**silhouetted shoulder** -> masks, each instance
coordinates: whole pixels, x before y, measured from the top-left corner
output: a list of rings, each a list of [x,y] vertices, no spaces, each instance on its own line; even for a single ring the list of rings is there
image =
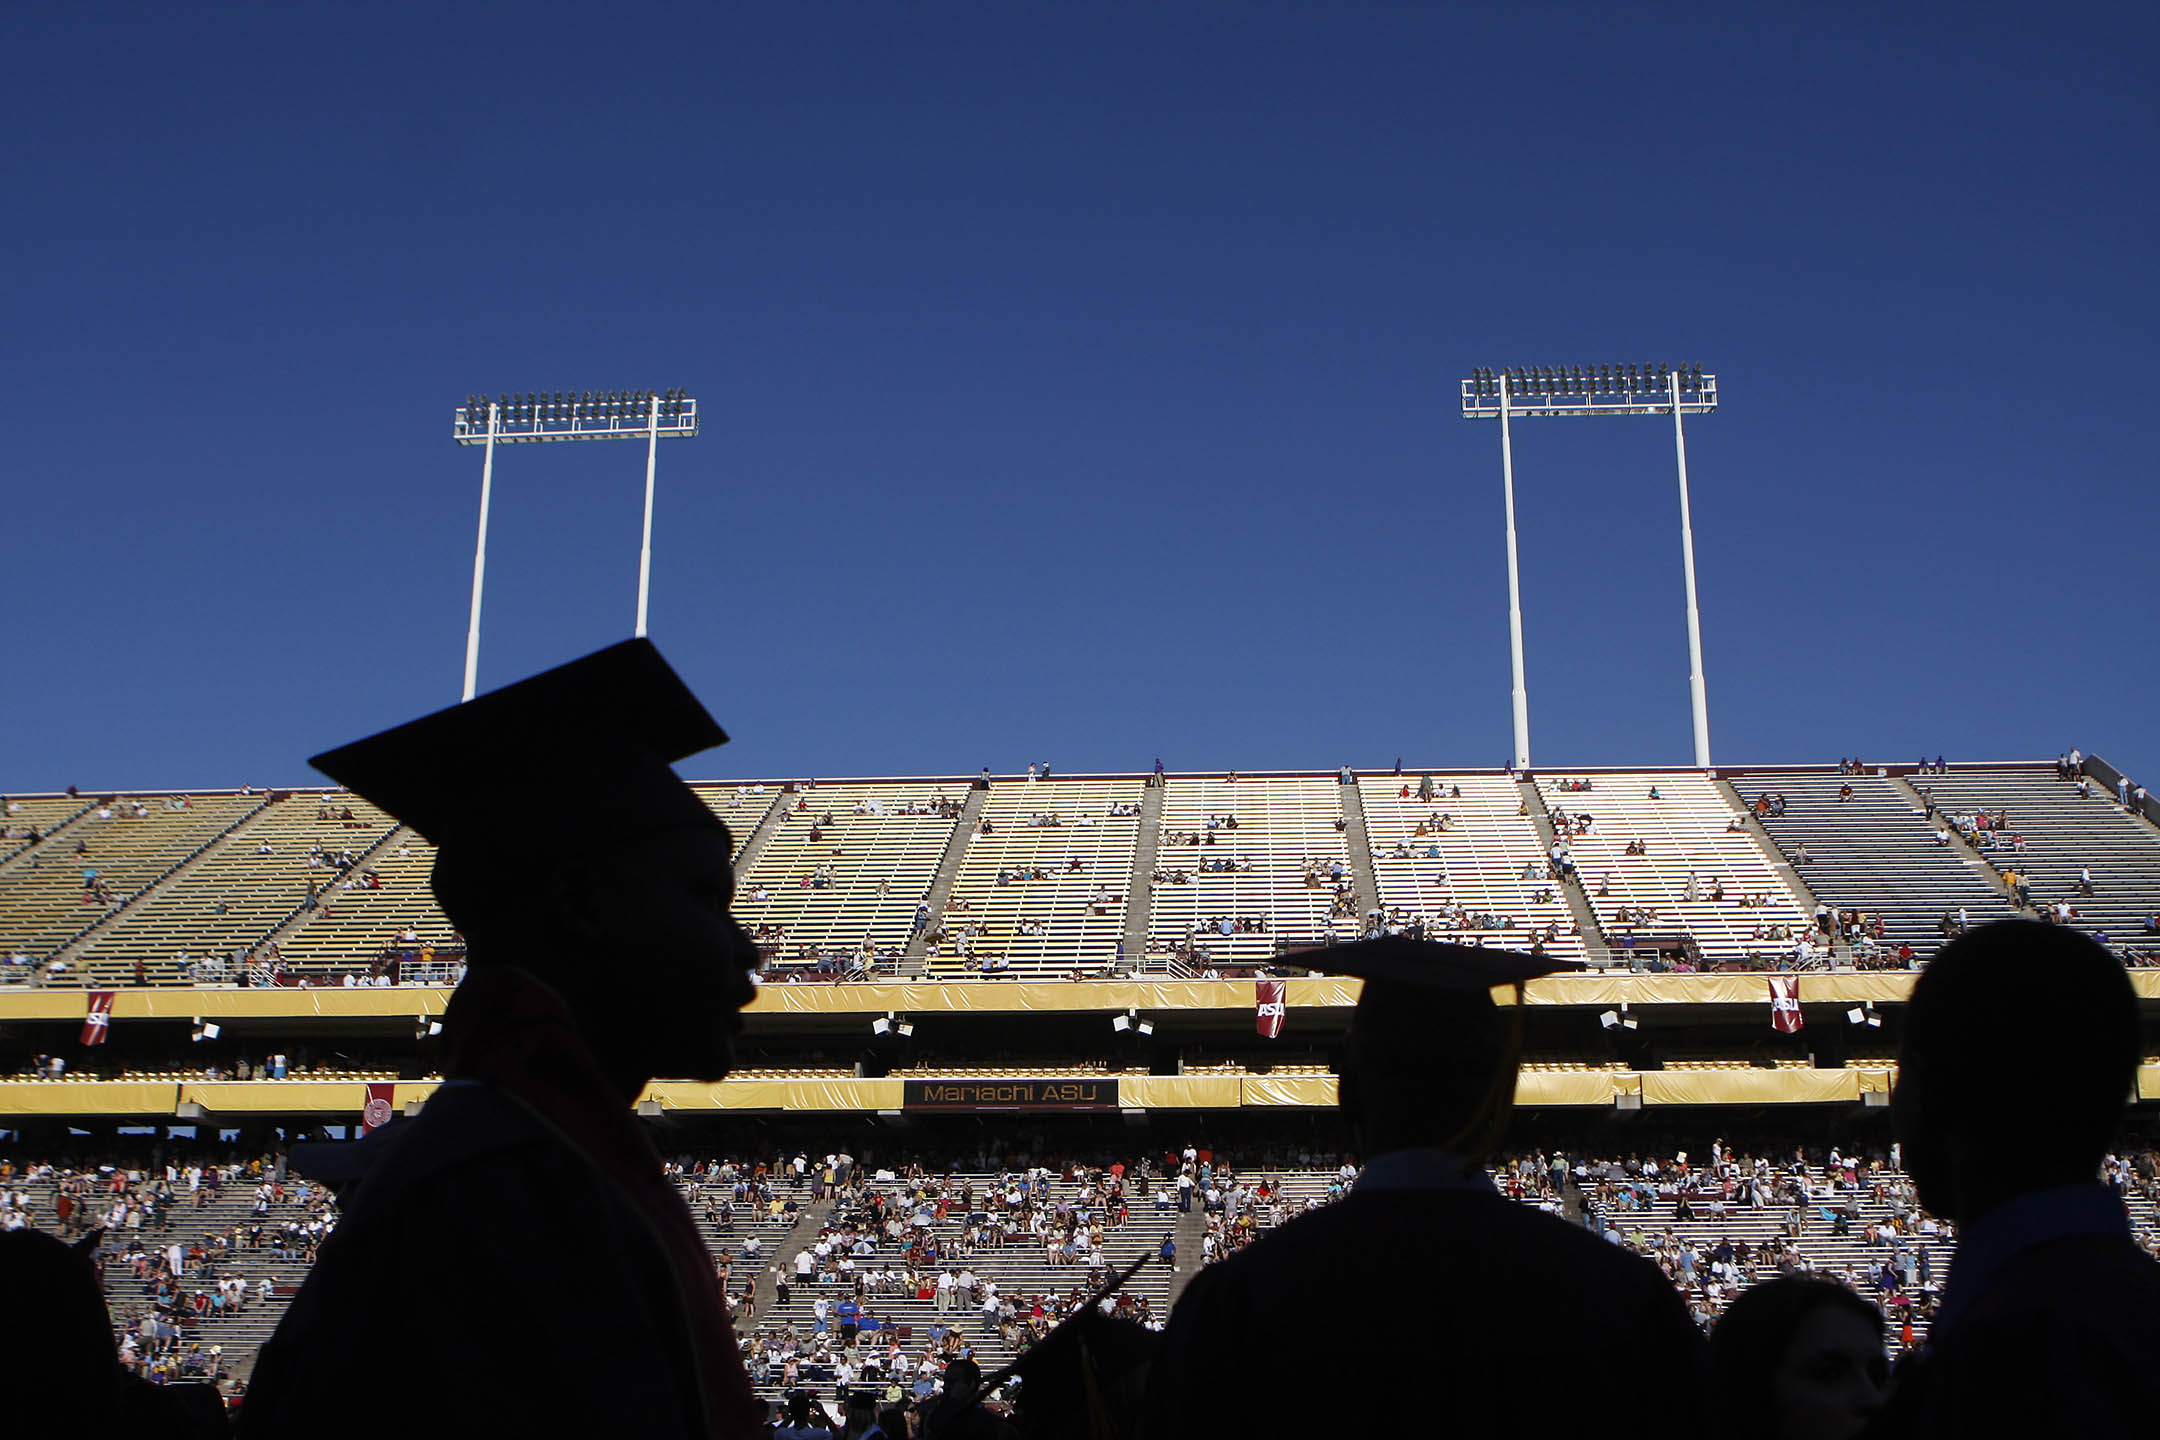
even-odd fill
[[[467,1436],[529,1427],[539,1433],[632,1433],[667,1436],[703,1433],[695,1366],[682,1330],[674,1276],[649,1226],[570,1143],[517,1101],[478,1086],[440,1093],[376,1171],[360,1182],[341,1222],[261,1357],[241,1417],[246,1436]],[[612,1377],[612,1389],[577,1382],[593,1373]]]
[[[1962,1316],[1915,1361],[1900,1367],[1892,1400],[1870,1435],[1931,1437],[1994,1433],[2034,1436],[2139,1434],[2160,1409],[2160,1264],[2121,1237],[2084,1236],[2033,1246],[2010,1261]]]
[[[1570,1386],[1623,1406],[1631,1399],[1684,1419],[1700,1374],[1703,1341],[1672,1285],[1651,1265],[1568,1222],[1483,1191],[1391,1190],[1361,1193],[1297,1218],[1195,1277],[1173,1311],[1152,1397],[1153,1424],[1281,1433],[1335,1426],[1353,1398],[1337,1358],[1374,1342],[1414,1363],[1421,1382],[1460,1397],[1446,1408],[1457,1427],[1504,1426],[1551,1384],[1553,1354],[1568,1355]]]

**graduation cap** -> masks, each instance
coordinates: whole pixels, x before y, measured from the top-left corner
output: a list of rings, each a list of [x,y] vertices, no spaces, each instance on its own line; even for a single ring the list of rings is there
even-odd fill
[[[1420,1075],[1486,1085],[1474,1111],[1444,1148],[1481,1164],[1504,1129],[1513,1098],[1526,1018],[1522,987],[1538,977],[1584,968],[1577,962],[1537,954],[1433,942],[1393,934],[1375,939],[1289,953],[1284,962],[1364,980],[1352,1028],[1360,1064],[1396,1075]],[[1499,986],[1512,986],[1516,1002],[1505,1025],[1491,994]]]
[[[629,640],[460,704],[311,758],[311,765],[408,825],[439,847],[529,839],[535,827],[534,800],[554,795],[572,801],[580,823],[602,833],[721,823],[669,767],[672,762],[723,743],[729,738],[648,639]]]
[[[1417,940],[1400,934],[1368,940],[1291,952],[1284,961],[1323,973],[1354,977],[1379,984],[1383,999],[1442,1004],[1458,998],[1474,1005],[1480,995],[1489,1003],[1491,989],[1504,985],[1520,986],[1546,975],[1583,968],[1579,963],[1529,953]]]

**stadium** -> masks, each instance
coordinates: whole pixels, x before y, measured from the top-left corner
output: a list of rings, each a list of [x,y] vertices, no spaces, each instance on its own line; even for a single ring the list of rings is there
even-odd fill
[[[2151,265],[2151,16],[1534,7],[496,7],[35,7],[23,29],[9,328],[11,464],[0,762],[0,1288],[25,1320],[0,1354],[0,1409],[19,1430],[143,1436],[579,1433],[743,1440],[1103,1440],[1384,1426],[1484,1433],[1629,1415],[1806,1440],[2136,1430],[2160,1404],[2160,860],[2152,532]]]
[[[836,1359],[837,1297],[812,1276],[841,1262],[870,1276],[855,1324],[890,1330],[896,1353],[981,1320],[980,1354],[1010,1360],[1079,1292],[1170,1241],[1181,1263],[1144,1266],[1125,1292],[1132,1314],[1159,1318],[1197,1266],[1340,1190],[1356,1159],[1335,1115],[1335,1058],[1359,982],[1324,975],[1324,946],[1386,932],[1548,954],[1586,968],[1533,982],[1505,1186],[1672,1264],[1676,1244],[1741,1276],[1801,1267],[1847,1277],[1926,1335],[1929,1274],[1947,1267],[1892,1160],[1886,1109],[1905,994],[1934,949],[1967,926],[2019,915],[2083,929],[2131,965],[2150,1039],[2160,1015],[2160,810],[2100,756],[2028,763],[1609,769],[1062,774],[696,782],[695,791],[735,836],[736,915],[762,956],[742,1068],[719,1083],[654,1082],[637,1105],[723,1267],[761,1395],[879,1380]],[[71,1232],[102,1216],[129,1238],[143,1283],[114,1287],[120,1322],[179,1317],[152,1345],[174,1373],[244,1377],[335,1211],[328,1194],[282,1168],[287,1146],[397,1123],[435,1090],[438,1018],[462,970],[462,941],[429,892],[433,847],[355,794],[325,790],[9,796],[0,882],[0,1068],[11,1210],[30,1223]],[[2160,1244],[2146,1132],[2160,1103],[2160,1057],[2143,1067],[2120,1170],[2144,1244]],[[906,1225],[841,1224],[866,1192]],[[1725,1180],[1699,1168],[1714,1152],[1764,1161]],[[556,832],[574,863],[579,833],[572,796]]]

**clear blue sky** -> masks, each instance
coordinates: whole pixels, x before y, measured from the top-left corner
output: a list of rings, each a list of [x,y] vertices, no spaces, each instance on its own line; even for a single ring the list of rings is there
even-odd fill
[[[2151,6],[1788,7],[524,5],[17,6],[5,23],[5,622],[0,624],[0,789],[301,783],[305,755],[456,699],[481,457],[449,441],[450,409],[470,391],[686,386],[704,403],[704,435],[661,449],[653,634],[738,741],[684,769],[724,776],[1106,769],[1500,764],[1509,753],[1509,682],[1497,427],[1460,419],[1454,383],[1471,365],[1697,361],[1720,373],[1726,408],[1689,430],[1714,747],[1723,762],[2042,757],[2074,744],[2156,774],[2154,631],[2156,126]],[[1545,769],[1688,759],[1687,664],[1669,425],[1635,420],[1524,424],[1517,459],[1534,756]],[[631,444],[506,450],[497,468],[481,683],[501,684],[630,632],[644,456]]]

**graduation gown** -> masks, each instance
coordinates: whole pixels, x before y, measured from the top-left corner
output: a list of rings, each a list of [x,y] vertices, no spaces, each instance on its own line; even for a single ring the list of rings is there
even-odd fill
[[[1153,1440],[1202,1433],[1229,1437],[1331,1435],[1373,1426],[1393,1429],[1401,1386],[1412,1386],[1416,1413],[1454,1435],[1515,1433],[1546,1416],[1552,1399],[1567,1395],[1614,1419],[1656,1420],[1660,1429],[1683,1434],[1698,1402],[1703,1340],[1671,1284],[1651,1264],[1572,1224],[1502,1197],[1483,1187],[1356,1189],[1344,1200],[1295,1218],[1194,1278],[1173,1310],[1151,1386],[1146,1434]]]
[[[1871,1437],[2044,1436],[2119,1436],[2140,1433],[2160,1414],[2160,1265],[2124,1235],[2076,1235],[2022,1249],[1994,1274],[1968,1307],[1896,1368],[1890,1401],[1868,1430]]]
[[[489,1434],[633,1435],[685,1440],[758,1434],[758,1415],[708,1256],[689,1213],[627,1107],[606,1086],[552,994],[516,972],[475,970],[460,991],[470,1029],[461,1042],[463,1079],[440,1088],[417,1119],[402,1125],[346,1199],[339,1224],[257,1363],[238,1430],[248,1437],[470,1437]]]

